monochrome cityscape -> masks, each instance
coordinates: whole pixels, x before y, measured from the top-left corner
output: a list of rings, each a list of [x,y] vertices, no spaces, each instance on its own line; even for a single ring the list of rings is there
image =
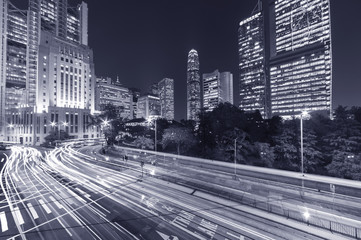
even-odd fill
[[[332,14],[335,0],[246,0],[236,3],[243,8],[234,26],[222,26],[223,19],[231,19],[231,9],[237,1],[208,3],[211,7],[199,12],[206,5],[200,1],[169,4],[159,0],[140,3],[142,7],[119,1],[97,2],[90,0],[0,0],[0,179],[0,239],[157,239],[164,240],[213,239],[234,240],[257,239],[361,239],[361,98],[346,107],[335,100],[335,72],[341,73],[334,50],[343,45],[333,43],[335,21]],[[152,45],[153,34],[157,42],[165,43],[155,30],[151,37],[147,28],[135,27],[137,21],[143,21],[143,14],[152,25],[161,25],[159,15],[165,17],[185,15],[176,22],[169,21],[165,29],[177,29],[182,21],[188,23],[184,29],[196,28],[198,32],[212,31],[205,41],[229,44],[236,58],[228,58],[238,69],[226,65],[222,59],[209,63],[210,52],[191,35],[179,39],[192,42],[176,66],[183,74],[181,79],[171,71],[156,77],[148,73],[144,64],[130,67],[134,79],[125,81],[122,72],[143,56],[142,51],[129,50],[126,64],[120,64],[116,58],[106,57],[97,49],[121,38],[136,42],[144,41],[146,48],[155,49],[154,61],[165,56],[162,50],[170,47],[166,44]],[[94,29],[110,28],[113,33],[111,40],[105,35],[99,43],[92,40]],[[119,18],[128,14],[135,17],[125,25],[134,26],[131,31],[121,30]],[[113,66],[114,72],[99,71],[98,64]],[[217,30],[219,26],[232,32],[233,40]],[[168,68],[174,64],[169,56],[162,68]],[[146,79],[135,79],[139,72],[145,72]],[[99,17],[107,19],[109,26],[102,26]],[[163,6],[153,13],[152,4]],[[219,16],[205,12],[215,9]],[[361,9],[361,3],[351,3]],[[218,50],[211,47],[215,55]]]

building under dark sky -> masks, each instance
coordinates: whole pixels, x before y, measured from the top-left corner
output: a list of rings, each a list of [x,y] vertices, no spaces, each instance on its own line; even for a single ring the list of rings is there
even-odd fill
[[[193,48],[198,51],[200,62],[200,74],[216,70],[233,72],[235,84],[234,90],[238,92],[238,56],[237,37],[239,22],[250,15],[258,0],[239,0],[217,1],[193,0],[171,1],[164,0],[140,1],[129,1],[109,0],[105,2],[97,0],[84,0],[88,3],[89,11],[89,45],[94,49],[95,67],[96,75],[114,77],[118,74],[125,87],[136,87],[146,90],[151,83],[157,82],[166,77],[173,78],[175,82],[175,119],[186,118],[186,105],[187,53]],[[332,43],[333,51],[333,105],[361,105],[361,30],[355,26],[361,26],[361,0],[331,0]],[[26,7],[27,1],[21,0],[12,0],[20,8]],[[71,5],[78,4],[81,0],[68,0]],[[235,98],[234,104],[238,105],[238,94],[234,94]]]

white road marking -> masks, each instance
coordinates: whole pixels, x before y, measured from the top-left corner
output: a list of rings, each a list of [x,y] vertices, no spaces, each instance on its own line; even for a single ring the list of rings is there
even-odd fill
[[[48,214],[52,213],[51,212],[51,211],[48,207],[41,198],[40,200],[39,198],[39,201],[42,206],[47,213]]]
[[[12,210],[14,210],[16,217],[19,223],[19,225],[20,225],[24,224],[24,220],[22,216],[18,207],[16,207]]]
[[[33,219],[35,219],[39,218],[38,214],[37,213],[33,207],[31,203],[28,203],[27,205],[33,217]]]
[[[67,229],[67,228],[58,217],[58,221],[70,236],[72,236],[71,232]]]
[[[6,217],[5,212],[1,212],[0,215],[0,220],[2,232],[4,232],[8,230],[8,226]]]
[[[48,197],[52,200],[51,201],[55,203],[55,204],[59,209],[63,209],[63,206],[56,200],[55,199],[53,196]]]

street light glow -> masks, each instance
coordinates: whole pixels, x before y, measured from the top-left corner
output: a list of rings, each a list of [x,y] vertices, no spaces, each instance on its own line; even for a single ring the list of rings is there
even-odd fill
[[[110,123],[107,119],[103,120],[102,119],[102,124],[105,126],[109,126],[109,122]]]
[[[68,122],[63,122],[62,125],[64,126],[68,126]]]
[[[303,213],[303,215],[307,221],[309,219],[310,215],[308,211],[307,211]]]
[[[301,113],[302,116],[306,116],[310,113],[306,110],[305,110]]]
[[[56,123],[55,122],[51,122],[50,124],[52,127],[56,126]]]

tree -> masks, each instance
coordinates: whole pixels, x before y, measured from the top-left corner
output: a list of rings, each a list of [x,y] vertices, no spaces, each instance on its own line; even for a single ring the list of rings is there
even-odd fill
[[[154,141],[153,139],[147,138],[143,136],[140,136],[136,138],[133,143],[137,148],[144,149],[148,149],[153,150],[154,148]]]
[[[350,111],[353,115],[355,120],[359,122],[360,124],[361,122],[361,107],[357,107],[356,106],[352,107]]]
[[[200,152],[202,157],[211,158],[221,155],[224,150],[220,149],[220,147],[225,139],[225,134],[232,134],[235,129],[239,129],[241,134],[246,127],[247,119],[243,111],[240,110],[235,106],[227,102],[218,105],[212,112],[208,112],[202,111],[199,115],[200,122],[197,130],[196,134],[199,140],[199,146]],[[237,137],[233,137],[234,140]]]
[[[322,166],[323,162],[323,156],[318,146],[317,138],[316,134],[312,129],[308,128],[306,124],[305,125],[303,137],[304,139],[303,144],[304,149],[303,153],[304,157],[304,172],[313,173],[314,173]]]
[[[246,139],[247,135],[245,132],[237,128],[228,131],[223,134],[221,139],[218,144],[218,150],[215,154],[215,158],[220,160],[233,162],[234,160],[234,155],[235,143],[236,145],[236,162],[243,163],[247,163],[246,160],[246,156],[249,155],[249,149],[250,151],[249,143]]]
[[[289,170],[298,171],[300,163],[300,155],[299,148],[300,144],[299,137],[299,129],[296,122],[298,120],[295,119],[287,121],[283,124],[283,129],[282,133],[273,137],[273,141],[275,145],[274,149],[275,153],[275,167],[277,168]]]
[[[335,119],[338,120],[346,120],[348,117],[348,112],[347,107],[346,107],[339,105],[335,110]]]
[[[124,110],[124,107],[118,107],[111,104],[107,104],[102,106],[102,110],[101,114],[94,116],[91,117],[91,121],[89,125],[90,126],[96,126],[100,127],[106,139],[108,145],[113,145],[116,141],[117,137],[119,134],[119,132],[124,130],[124,120],[121,116],[121,114]]]
[[[245,113],[245,115],[247,119],[246,126],[244,130],[248,133],[250,141],[253,142],[263,142],[267,140],[266,135],[267,137],[267,126],[265,122],[262,117],[261,113],[258,110],[253,112]]]
[[[356,155],[350,152],[346,152],[337,150],[334,150],[332,156],[332,162],[326,167],[330,175],[341,178],[344,178],[356,180],[361,180],[361,156],[360,154]]]
[[[52,130],[45,138],[45,145],[51,146],[55,146],[55,142],[58,140],[62,141],[63,140],[70,139],[70,138],[69,134],[66,131],[62,130],[58,131]]]
[[[272,168],[274,164],[275,158],[274,147],[271,147],[269,143],[266,143],[258,142],[255,144],[258,151],[259,156],[259,161],[256,165],[263,167],[267,167]]]
[[[194,136],[188,128],[180,126],[172,126],[170,127],[164,131],[162,143],[163,149],[167,147],[167,146],[171,144],[175,144],[177,148],[177,151],[178,155],[183,151],[191,147],[195,142]]]
[[[323,150],[329,158],[330,162],[326,167],[329,174],[333,176],[358,180],[360,179],[360,171],[361,141],[361,124],[357,121],[353,119],[342,117],[338,117],[333,123],[331,127],[330,133],[323,138],[324,146]],[[349,113],[347,112],[343,116]]]

